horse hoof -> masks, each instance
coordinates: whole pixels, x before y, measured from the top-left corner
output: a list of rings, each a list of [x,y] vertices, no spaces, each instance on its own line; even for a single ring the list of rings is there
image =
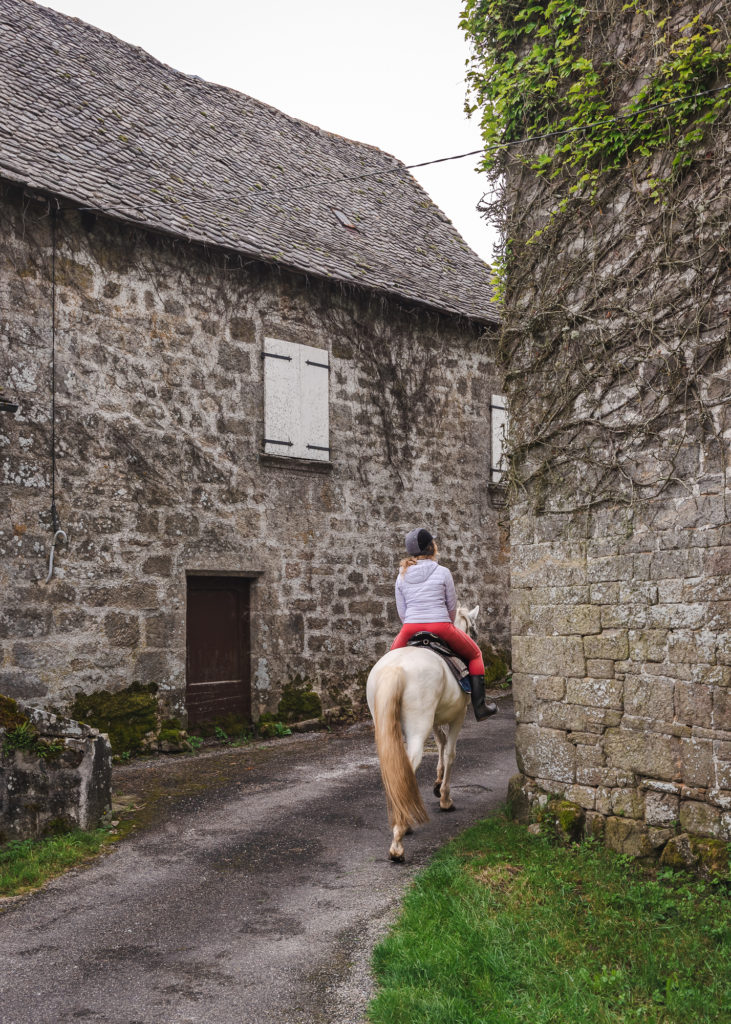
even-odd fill
[[[405,863],[405,854],[398,854],[389,853],[390,860],[395,863]]]
[[[438,781],[434,786],[433,791],[434,795],[438,797],[441,795],[441,785]]]
[[[440,805],[440,811],[445,812],[452,812],[456,811],[456,808],[454,804],[449,805],[451,806],[445,807],[441,807]]]

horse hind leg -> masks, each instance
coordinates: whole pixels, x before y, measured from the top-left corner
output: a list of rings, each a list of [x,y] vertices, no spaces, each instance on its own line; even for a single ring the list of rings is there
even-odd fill
[[[438,797],[441,795],[441,787],[444,776],[444,753],[446,741],[446,735],[444,729],[440,726],[436,726],[433,731],[435,740],[438,748],[438,759],[436,780],[433,789],[434,795]]]
[[[440,790],[440,811],[454,811],[455,807],[451,799],[450,792],[451,775],[455,757],[457,737],[461,726],[461,722],[451,724],[445,745],[444,756],[444,772]]]
[[[423,757],[423,748],[427,733],[419,728],[406,735],[406,754],[415,773]],[[408,822],[396,822],[393,826],[393,839],[389,851],[389,856],[392,861],[402,863],[405,859],[404,849],[402,841],[404,836],[413,832]]]
[[[389,856],[392,861],[402,864],[405,860],[404,848],[402,842],[404,835],[411,830],[401,824],[393,825],[393,839],[389,851]]]

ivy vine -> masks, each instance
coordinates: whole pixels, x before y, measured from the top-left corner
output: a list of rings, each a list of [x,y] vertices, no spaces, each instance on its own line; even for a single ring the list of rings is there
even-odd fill
[[[695,145],[702,140],[705,126],[714,122],[728,107],[730,93],[720,84],[731,68],[731,43],[724,42],[720,26],[699,13],[678,25],[669,15],[672,4],[650,0],[631,0],[620,5],[620,25],[612,24],[611,10],[590,18],[590,5],[576,0],[550,0],[546,3],[505,0],[467,0],[460,23],[475,48],[468,68],[469,112],[479,110],[486,151],[482,168],[489,173],[501,170],[504,146],[529,137],[550,136],[524,158],[530,169],[549,178],[564,177],[567,187],[566,196],[595,191],[599,176],[619,169],[635,156],[649,157],[671,146],[675,150],[669,175],[652,178],[652,194],[659,199],[664,182],[692,162]],[[606,60],[604,47],[593,47],[593,37],[614,29],[618,39],[633,34],[632,18],[647,19],[655,36],[655,51],[651,66],[636,68],[642,84],[628,97],[617,90],[615,61]]]
[[[503,241],[497,264],[498,293],[504,307],[501,355],[512,409],[509,448],[513,495],[529,496],[535,509],[571,512],[613,502],[634,504],[651,500],[670,488],[682,492],[700,465],[714,488],[724,486],[731,422],[731,333],[728,315],[730,233],[728,211],[730,188],[731,35],[727,0],[591,0],[465,0],[461,23],[474,50],[468,65],[469,109],[479,113],[486,147],[482,166],[496,191],[484,210],[500,225]]]

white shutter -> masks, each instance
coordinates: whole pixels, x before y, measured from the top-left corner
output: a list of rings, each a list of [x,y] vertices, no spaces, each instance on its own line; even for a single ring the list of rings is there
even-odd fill
[[[505,468],[505,458],[507,423],[507,405],[505,396],[492,394],[491,399],[491,440],[492,452],[490,477],[492,482],[499,483],[502,479]]]
[[[264,372],[264,453],[290,457],[300,442],[299,405],[299,378],[300,372],[297,345],[272,338],[265,338],[263,356]]]
[[[307,346],[299,346],[301,362],[301,419],[304,448],[301,457],[326,461],[330,460],[329,439],[329,358],[328,351]]]
[[[329,360],[328,351],[272,338],[265,338],[263,357],[264,365],[264,453],[288,457],[313,459],[329,461]]]

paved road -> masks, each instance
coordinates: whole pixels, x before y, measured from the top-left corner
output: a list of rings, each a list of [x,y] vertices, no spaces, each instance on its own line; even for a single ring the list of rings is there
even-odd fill
[[[407,865],[393,865],[387,858],[389,839],[371,729],[361,726],[336,734],[312,734],[265,746],[134,765],[117,772],[115,786],[144,798],[139,831],[91,866],[54,880],[46,889],[9,905],[0,916],[0,1016],[4,1024],[66,1024],[80,1021],[131,1024],[359,1024],[372,991],[368,968],[371,949],[393,920],[406,884],[442,843],[501,804],[514,770],[512,705],[503,698],[499,715],[485,723],[468,722],[459,741],[452,792],[458,812],[440,815],[435,798],[428,799],[432,820],[407,839]],[[418,773],[424,793],[430,792],[437,756],[431,749]]]

